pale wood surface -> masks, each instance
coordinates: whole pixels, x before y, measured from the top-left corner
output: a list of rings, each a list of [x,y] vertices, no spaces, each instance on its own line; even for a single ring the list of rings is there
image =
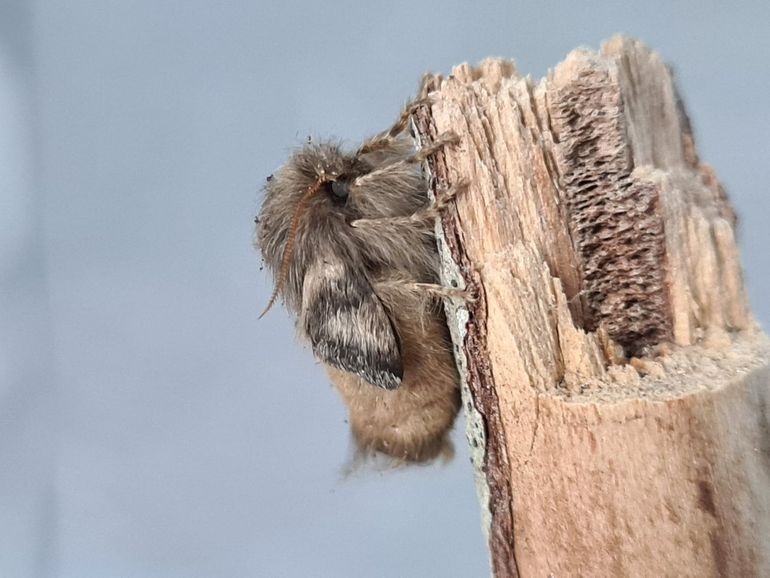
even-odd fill
[[[444,219],[440,248],[446,261],[445,283],[468,286],[479,295],[477,301],[448,309],[465,388],[470,442],[474,445],[494,571],[500,576],[770,576],[770,342],[753,322],[745,294],[735,237],[735,216],[712,170],[698,159],[690,125],[669,71],[659,56],[637,42],[615,37],[597,53],[577,49],[539,83],[519,76],[511,62],[492,60],[473,68],[462,64],[448,77],[428,77],[424,89],[435,101],[415,116],[418,137],[425,143],[450,130],[459,134],[461,143],[430,160],[435,194],[461,179],[470,179],[471,187]]]

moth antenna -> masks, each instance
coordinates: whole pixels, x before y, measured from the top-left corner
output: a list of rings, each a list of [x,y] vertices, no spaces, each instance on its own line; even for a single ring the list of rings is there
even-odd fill
[[[292,217],[290,224],[285,248],[282,257],[280,266],[273,291],[267,305],[257,319],[261,319],[271,309],[275,302],[284,285],[294,248],[295,241],[299,225],[300,219],[309,200],[320,190],[322,186],[328,179],[322,174],[314,184],[312,184],[298,202]]]

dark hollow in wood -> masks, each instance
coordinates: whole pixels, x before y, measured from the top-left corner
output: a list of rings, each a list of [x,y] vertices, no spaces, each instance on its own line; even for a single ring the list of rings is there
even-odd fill
[[[632,178],[633,160],[626,136],[620,89],[609,77],[609,71],[600,69],[580,77],[557,92],[552,101],[550,124],[555,141],[557,167],[566,201],[570,231],[581,266],[582,280],[582,297],[588,313],[582,327],[595,332],[600,326],[631,355],[641,355],[646,348],[671,339],[671,313],[665,289],[665,242],[659,192],[655,187],[635,182]]]

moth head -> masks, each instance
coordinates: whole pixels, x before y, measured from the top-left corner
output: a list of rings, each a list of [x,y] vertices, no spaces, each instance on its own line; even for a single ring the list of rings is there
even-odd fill
[[[351,201],[353,179],[367,170],[367,165],[353,155],[345,154],[337,142],[307,143],[293,153],[288,160],[266,183],[264,188],[265,196],[259,216],[256,242],[268,267],[273,273],[275,280],[274,290],[264,314],[269,310],[279,295],[283,293],[290,308],[296,308],[301,295],[302,277],[319,236],[339,233],[347,226],[354,212]]]

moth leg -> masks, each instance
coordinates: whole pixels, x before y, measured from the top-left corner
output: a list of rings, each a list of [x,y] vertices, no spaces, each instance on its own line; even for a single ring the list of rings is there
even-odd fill
[[[449,188],[441,192],[437,192],[435,202],[432,208],[439,213],[439,217],[458,196],[466,193],[470,187],[470,180],[463,178],[450,186]]]
[[[425,161],[429,157],[439,151],[448,146],[454,146],[460,143],[460,137],[453,131],[448,131],[438,136],[430,145],[422,147],[413,155],[408,157],[407,161],[416,163]]]
[[[415,291],[422,291],[429,295],[439,298],[456,299],[471,303],[475,302],[476,298],[473,292],[468,289],[462,289],[451,287],[446,287],[438,284],[428,283],[413,283],[412,285]]]
[[[422,299],[426,298],[430,299],[443,298],[460,300],[471,303],[476,302],[476,297],[473,291],[467,288],[465,289],[444,286],[436,283],[420,282],[410,279],[395,277],[397,278],[381,279],[375,283],[375,291],[387,295],[397,294],[403,297],[412,297]]]
[[[417,164],[423,162],[432,155],[438,152],[448,146],[454,146],[460,143],[460,137],[453,131],[448,131],[437,137],[435,141],[428,145],[419,149],[413,154],[408,156],[404,159],[363,176],[374,175],[382,171],[386,171],[392,166],[400,167],[411,164]]]
[[[357,156],[374,152],[387,148],[393,144],[396,139],[407,127],[411,116],[419,107],[430,104],[432,98],[428,97],[424,97],[413,101],[407,104],[403,109],[399,117],[389,130],[383,132],[375,136],[363,143],[356,153]]]
[[[358,219],[351,222],[351,226],[358,228],[363,227],[374,227],[407,226],[441,217],[454,199],[468,190],[470,186],[470,182],[466,179],[462,179],[451,186],[448,190],[437,194],[435,203],[431,206],[423,208],[408,216],[390,217],[385,217],[373,219]]]
[[[396,176],[404,171],[406,166],[411,163],[407,158],[388,165],[360,176],[355,179],[352,184],[352,189],[360,189],[369,183],[390,176]]]
[[[438,137],[431,145],[422,148],[407,157],[378,169],[360,176],[353,183],[353,188],[359,188],[368,183],[387,176],[401,172],[410,165],[421,163],[429,157],[445,147],[458,144],[460,140],[457,134],[450,131]],[[388,143],[380,148],[384,148],[393,143]],[[360,149],[358,154],[361,154]]]

